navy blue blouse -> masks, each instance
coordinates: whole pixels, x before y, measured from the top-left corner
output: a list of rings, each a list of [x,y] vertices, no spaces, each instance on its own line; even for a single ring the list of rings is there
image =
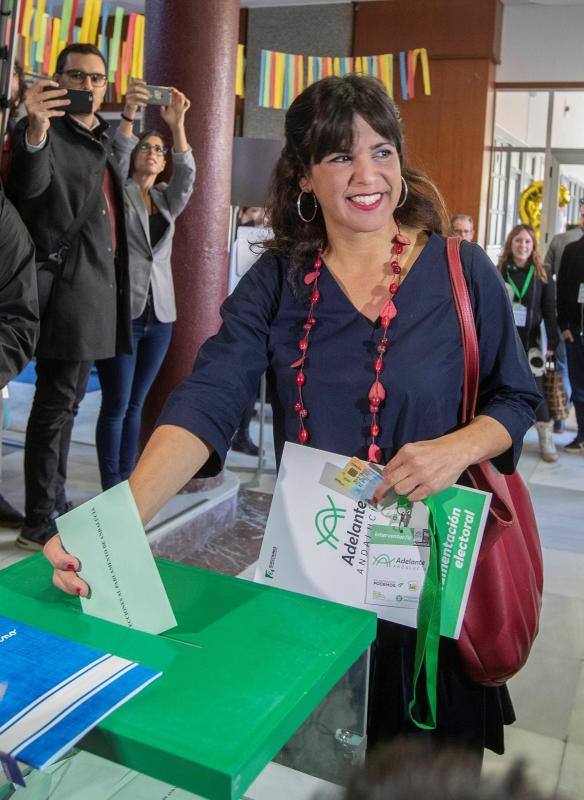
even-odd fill
[[[269,395],[273,408],[275,449],[278,465],[285,441],[298,441],[296,370],[289,367],[297,359],[308,307],[308,289],[300,277],[293,286],[288,279],[289,261],[266,252],[242,279],[221,309],[223,325],[200,349],[191,376],[181,383],[169,398],[158,423],[184,427],[206,441],[215,451],[200,475],[214,475],[221,467],[244,410],[256,392],[261,374],[267,369]],[[391,322],[382,378],[388,395],[379,415],[381,433],[378,442],[384,452],[384,464],[406,443],[437,438],[458,428],[461,410],[463,361],[459,324],[454,305],[443,237],[433,233],[404,280],[395,299],[397,315]],[[319,282],[321,299],[317,306],[305,371],[304,401],[309,413],[306,423],[313,447],[365,459],[371,418],[367,396],[374,374],[373,365],[382,331],[379,319],[374,324],[355,308],[324,264]],[[499,469],[508,473],[516,466],[525,432],[535,422],[534,411],[541,400],[516,331],[507,292],[500,275],[480,246],[463,242],[461,256],[475,314],[480,352],[480,382],[477,412],[498,420],[508,431],[514,444],[494,462]]]

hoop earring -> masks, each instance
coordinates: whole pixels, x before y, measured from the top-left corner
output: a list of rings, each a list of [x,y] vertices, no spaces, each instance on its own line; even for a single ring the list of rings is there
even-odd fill
[[[317,213],[318,207],[318,203],[316,197],[313,192],[306,192],[303,189],[298,196],[297,201],[297,209],[298,215],[303,222],[308,223],[312,222],[315,218]],[[303,194],[311,194],[313,199],[314,207],[314,212],[311,218],[307,218],[303,216],[301,208],[301,202]]]
[[[403,199],[396,207],[396,209],[403,207],[407,199],[408,193],[408,187],[406,182],[402,175],[401,180],[403,184],[404,191],[404,195]]]

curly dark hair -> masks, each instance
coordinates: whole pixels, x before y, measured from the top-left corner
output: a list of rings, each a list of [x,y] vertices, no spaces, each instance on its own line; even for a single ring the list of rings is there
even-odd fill
[[[448,218],[442,197],[428,177],[408,164],[404,151],[404,137],[399,111],[379,80],[372,77],[352,74],[342,77],[328,77],[312,84],[295,99],[286,114],[285,129],[285,144],[272,176],[267,203],[267,215],[274,233],[273,238],[263,243],[264,248],[292,258],[293,269],[327,245],[327,234],[323,216],[319,207],[313,221],[306,223],[299,218],[296,205],[300,190],[299,181],[308,174],[312,165],[320,163],[327,154],[349,150],[353,142],[353,126],[355,116],[360,116],[387,141],[393,143],[398,153],[402,174],[409,187],[405,204],[396,211],[396,217],[401,223],[431,231],[442,233],[448,226]],[[306,216],[310,216],[313,207],[307,202]]]

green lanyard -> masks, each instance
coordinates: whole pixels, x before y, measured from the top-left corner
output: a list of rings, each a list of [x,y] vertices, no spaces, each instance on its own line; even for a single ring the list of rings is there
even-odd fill
[[[436,728],[437,694],[437,678],[440,635],[442,589],[440,575],[440,544],[430,497],[425,501],[429,508],[430,552],[427,571],[419,605],[413,683],[413,694],[408,710],[411,721],[419,728],[425,730],[432,730]],[[418,696],[418,685],[423,678],[422,691],[426,711],[423,719],[419,719]]]
[[[522,289],[520,293],[515,283],[509,274],[509,269],[507,266],[507,281],[512,287],[514,291],[516,297],[519,302],[521,302],[527,291],[531,283],[535,270],[533,263],[530,268]]]

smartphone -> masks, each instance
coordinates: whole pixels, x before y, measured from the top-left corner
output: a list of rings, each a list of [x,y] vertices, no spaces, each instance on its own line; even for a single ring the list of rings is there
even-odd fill
[[[71,104],[62,106],[66,113],[73,114],[88,115],[92,113],[93,109],[93,93],[88,91],[80,90],[76,90],[68,89],[67,94],[60,98],[56,98],[64,100],[69,99]],[[44,91],[50,91],[55,89],[55,87],[46,87]]]
[[[169,106],[171,102],[171,89],[168,87],[160,86],[146,85],[146,89],[150,95],[149,100],[149,104],[154,105]]]

